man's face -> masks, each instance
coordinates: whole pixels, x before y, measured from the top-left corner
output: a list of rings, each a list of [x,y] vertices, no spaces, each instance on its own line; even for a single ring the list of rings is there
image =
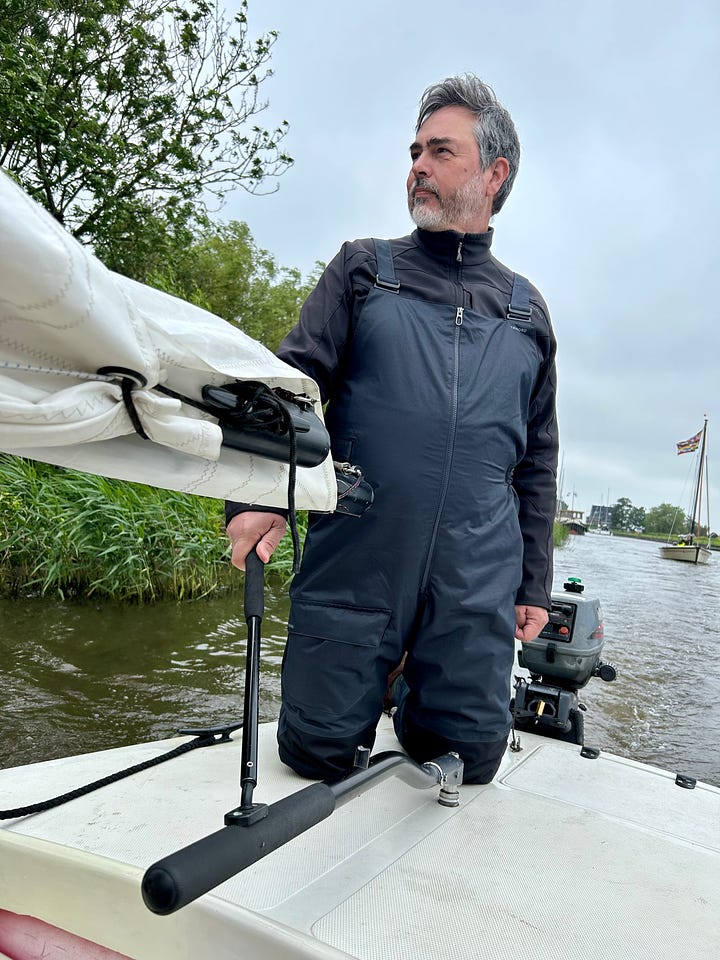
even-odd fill
[[[409,213],[418,226],[430,230],[454,230],[464,233],[478,233],[487,230],[492,208],[492,199],[498,187],[492,190],[493,164],[484,172],[481,167],[478,144],[475,138],[475,116],[467,109],[456,105],[437,110],[423,123],[410,150],[412,165],[407,184]]]

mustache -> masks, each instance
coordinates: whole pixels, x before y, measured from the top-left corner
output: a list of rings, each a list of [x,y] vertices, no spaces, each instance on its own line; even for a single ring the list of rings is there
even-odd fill
[[[439,198],[439,191],[437,187],[425,178],[420,178],[415,181],[410,190],[410,198],[414,199],[416,191],[419,189],[429,191]]]

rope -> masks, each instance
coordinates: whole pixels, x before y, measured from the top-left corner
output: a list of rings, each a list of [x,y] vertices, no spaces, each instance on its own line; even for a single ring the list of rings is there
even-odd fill
[[[297,449],[294,423],[286,404],[297,400],[293,394],[280,388],[273,391],[261,382],[249,381],[239,386],[246,388],[247,396],[239,410],[233,412],[233,419],[245,426],[279,434],[288,433],[290,445],[288,487],[288,517],[293,547],[293,575],[299,571],[301,552],[295,504],[295,494],[297,463]],[[136,409],[133,398],[133,389],[147,387],[147,380],[143,374],[129,368],[107,366],[99,368],[95,375],[79,371],[64,371],[44,367],[0,361],[0,368],[74,377],[85,380],[97,380],[120,383],[123,402],[135,432],[143,439],[150,440]],[[219,411],[205,403],[190,398],[158,382],[152,389],[217,418]]]
[[[147,760],[51,799],[37,803],[9,810],[0,811],[0,820],[19,818],[42,812],[47,811],[139,772],[175,758],[200,747],[210,746],[223,741],[230,742],[229,730],[238,728],[242,724],[236,724],[220,733],[206,732],[160,756]]]
[[[239,409],[233,412],[232,420],[246,427],[266,430],[271,433],[288,434],[290,443],[288,485],[288,519],[293,547],[293,575],[300,570],[301,549],[295,502],[297,463],[297,449],[295,425],[287,407],[287,402],[293,402],[295,398],[292,394],[278,387],[274,392],[263,383],[250,381],[239,386],[246,388],[247,395]],[[218,409],[188,397],[162,384],[156,384],[154,389],[165,395],[179,400],[197,409],[218,417]],[[124,402],[136,430],[142,437],[147,438],[139,422],[129,395],[130,386],[126,377],[122,382]]]
[[[291,416],[286,414],[290,440],[290,451],[288,485],[288,516],[293,548],[293,561],[292,574],[299,573],[301,554],[300,541],[298,529],[295,502],[295,493],[297,460],[296,437],[295,426]]]

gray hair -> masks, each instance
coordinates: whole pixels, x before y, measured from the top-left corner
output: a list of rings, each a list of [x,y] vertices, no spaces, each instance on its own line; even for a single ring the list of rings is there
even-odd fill
[[[509,175],[493,199],[492,214],[498,213],[511,191],[519,165],[520,157],[520,145],[516,130],[510,114],[499,102],[492,88],[470,73],[448,78],[427,88],[421,97],[416,128],[416,133],[431,114],[444,107],[461,106],[470,110],[477,118],[475,134],[479,149],[481,165],[484,170],[495,160],[501,157],[507,159],[509,166]]]

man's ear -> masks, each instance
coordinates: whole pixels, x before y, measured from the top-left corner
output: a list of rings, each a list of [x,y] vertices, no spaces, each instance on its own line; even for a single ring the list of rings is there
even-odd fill
[[[484,172],[489,175],[486,181],[486,195],[493,198],[497,193],[509,175],[510,170],[508,161],[503,156],[495,160]]]

